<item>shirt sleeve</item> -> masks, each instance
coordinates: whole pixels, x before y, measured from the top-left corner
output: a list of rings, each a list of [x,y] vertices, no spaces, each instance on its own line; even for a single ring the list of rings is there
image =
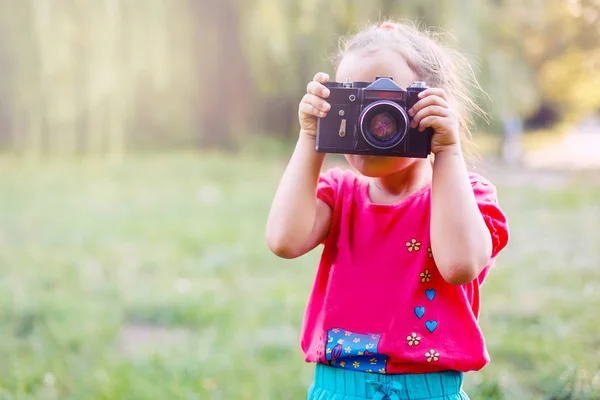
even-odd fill
[[[472,175],[471,180],[475,198],[486,225],[490,233],[492,242],[492,253],[489,261],[477,278],[477,284],[480,285],[485,281],[496,258],[499,254],[506,246],[509,240],[509,229],[507,219],[505,214],[500,207],[495,186],[480,176]],[[474,285],[472,281],[470,285]]]
[[[509,229],[507,219],[505,214],[500,207],[498,202],[496,188],[489,182],[480,177],[473,177],[471,181],[477,203],[486,224],[491,235],[492,243],[492,249],[491,260],[495,259],[498,255],[506,246],[509,240]]]
[[[340,185],[343,178],[343,172],[338,168],[332,168],[326,172],[321,174],[318,181],[317,192],[317,197],[334,209],[338,194]]]

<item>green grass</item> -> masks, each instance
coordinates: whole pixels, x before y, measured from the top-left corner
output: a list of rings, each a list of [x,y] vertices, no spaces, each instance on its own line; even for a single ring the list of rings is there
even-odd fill
[[[285,159],[211,154],[176,154],[138,157],[113,166],[97,161],[53,161],[34,168],[9,158],[0,158],[0,399],[190,399],[303,399],[312,377],[312,366],[305,364],[299,348],[299,333],[305,304],[318,260],[318,250],[291,262],[272,256],[264,243],[264,225],[274,190],[285,164]],[[530,189],[500,186],[500,197],[511,223],[512,240],[484,287],[481,322],[493,361],[481,372],[466,375],[466,388],[473,399],[594,399],[600,397],[600,187],[578,182],[563,188]]]

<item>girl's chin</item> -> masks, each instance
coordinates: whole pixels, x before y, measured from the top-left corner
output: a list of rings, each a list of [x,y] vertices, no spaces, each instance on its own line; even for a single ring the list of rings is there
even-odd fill
[[[383,177],[395,173],[411,164],[411,159],[398,157],[388,157],[368,155],[346,155],[347,161],[360,173],[365,176],[372,177]]]

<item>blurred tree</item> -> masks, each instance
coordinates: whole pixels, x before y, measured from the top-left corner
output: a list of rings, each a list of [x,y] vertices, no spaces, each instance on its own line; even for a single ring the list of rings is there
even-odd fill
[[[588,95],[599,91],[600,67],[600,30],[598,22],[600,15],[600,2],[592,0],[536,0],[524,8],[521,1],[513,0],[494,1],[493,14],[498,20],[499,29],[493,39],[500,53],[492,52],[490,67],[492,81],[498,82],[498,86],[507,85],[503,88],[494,88],[492,97],[497,104],[494,111],[501,116],[506,112],[515,112],[523,116],[529,116],[541,108],[554,108],[563,119],[571,120],[579,118],[600,108],[600,97]]]
[[[294,138],[297,129],[296,110],[306,85],[318,70],[334,74],[332,59],[336,52],[338,37],[361,28],[364,24],[388,18],[416,21],[420,26],[438,26],[455,34],[458,46],[477,63],[478,77],[492,101],[480,100],[493,117],[493,126],[481,128],[501,132],[503,118],[554,115],[566,121],[574,121],[600,108],[600,97],[595,95],[600,88],[600,3],[596,0],[532,0],[526,7],[518,0],[423,0],[419,2],[384,0],[281,0],[148,0],[143,5],[122,0],[98,0],[92,3],[70,0],[0,0],[0,64],[3,74],[0,84],[0,147],[36,157],[46,153],[102,153],[118,159],[128,150],[192,144],[207,146],[237,142],[243,135],[259,132]]]
[[[239,31],[242,25],[243,5],[232,0],[212,1],[203,1],[189,0],[194,23],[192,55],[199,81],[194,95],[197,117],[199,143],[209,146],[217,144],[224,145],[231,143],[233,139],[239,139],[240,135],[250,130],[247,122],[256,101],[253,97],[253,84],[248,71],[250,67],[244,54],[242,41],[243,33]]]

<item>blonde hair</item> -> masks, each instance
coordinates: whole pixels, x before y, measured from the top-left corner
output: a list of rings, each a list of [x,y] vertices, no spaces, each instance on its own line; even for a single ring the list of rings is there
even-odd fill
[[[447,45],[442,45],[442,39],[447,35],[429,30],[423,30],[414,25],[389,21],[378,24],[374,24],[351,36],[340,40],[339,50],[335,62],[336,70],[344,56],[348,53],[359,51],[375,51],[386,48],[396,51],[403,57],[419,81],[425,81],[429,87],[435,87],[443,89],[447,93],[448,100],[456,115],[458,120],[461,145],[468,158],[472,159],[475,155],[471,129],[475,126],[474,115],[478,114],[485,119],[487,115],[478,105],[474,99],[478,95],[486,95],[477,82],[471,63],[463,54]]]

